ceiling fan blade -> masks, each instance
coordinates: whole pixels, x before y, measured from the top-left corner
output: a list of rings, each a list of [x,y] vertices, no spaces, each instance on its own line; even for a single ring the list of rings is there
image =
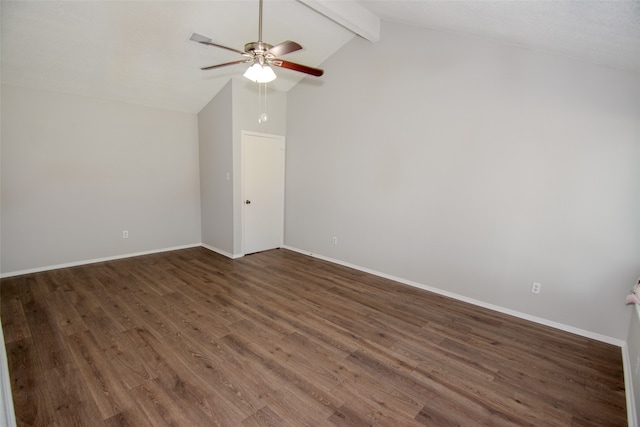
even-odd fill
[[[201,70],[208,70],[226,66],[233,65],[241,63],[246,63],[251,61],[249,60],[237,60],[239,61],[234,61],[226,63],[219,64],[201,68]]]
[[[209,38],[196,33],[193,33],[191,37],[190,36],[190,40],[204,45],[207,45],[224,49],[244,55],[245,53],[246,52],[242,51],[222,45],[217,44],[212,42],[213,41]]]
[[[278,57],[302,49],[302,46],[295,42],[291,41],[286,41],[272,47],[264,53],[271,54],[276,57]]]
[[[324,72],[322,69],[316,68],[311,67],[279,59],[274,59],[269,62],[275,66],[292,70],[304,73],[318,77],[322,76]]]

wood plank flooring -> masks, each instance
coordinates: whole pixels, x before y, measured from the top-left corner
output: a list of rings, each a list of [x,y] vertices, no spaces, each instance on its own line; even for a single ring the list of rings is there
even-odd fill
[[[5,336],[16,416],[20,426],[358,426],[373,425],[396,426],[429,425],[625,426],[626,418],[621,349],[515,318],[282,249],[231,260],[201,248],[195,248],[9,278],[1,280],[1,317]]]

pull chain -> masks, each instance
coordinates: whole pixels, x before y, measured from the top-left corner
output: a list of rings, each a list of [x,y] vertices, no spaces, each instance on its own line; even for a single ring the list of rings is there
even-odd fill
[[[261,123],[265,122],[268,120],[268,116],[266,112],[267,106],[267,90],[266,83],[260,83],[258,84],[259,92],[258,102],[259,106],[259,111],[262,110],[262,112],[259,117],[258,122]],[[262,104],[262,87],[264,90],[264,104]]]

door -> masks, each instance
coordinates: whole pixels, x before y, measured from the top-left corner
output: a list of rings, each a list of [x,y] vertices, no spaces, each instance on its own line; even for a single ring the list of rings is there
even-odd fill
[[[247,254],[281,247],[283,243],[284,225],[285,145],[284,136],[279,136],[242,132],[242,197],[243,253]]]

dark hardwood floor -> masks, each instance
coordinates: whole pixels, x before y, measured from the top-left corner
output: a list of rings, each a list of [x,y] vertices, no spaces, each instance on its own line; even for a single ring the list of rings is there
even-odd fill
[[[626,420],[622,358],[619,348],[484,309],[286,250],[273,250],[231,261],[202,247],[9,278],[1,280],[1,311],[18,425],[45,426],[282,426],[447,425],[625,426]]]

